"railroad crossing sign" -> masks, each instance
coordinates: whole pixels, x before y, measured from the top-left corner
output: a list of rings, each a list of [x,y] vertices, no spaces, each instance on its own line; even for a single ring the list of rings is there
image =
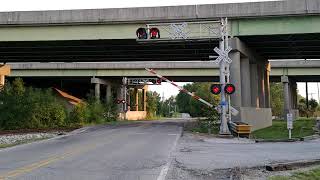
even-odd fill
[[[180,24],[176,24],[174,23],[170,24],[171,31],[170,34],[170,38],[173,39],[187,39],[188,37],[189,32],[188,28],[188,24],[184,22],[185,23]]]
[[[219,65],[220,61],[224,61],[226,63],[230,64],[232,61],[231,57],[230,59],[228,55],[229,53],[232,49],[229,47],[224,51],[216,47],[215,46],[214,51],[219,55],[218,58],[214,61],[217,65],[218,63]]]

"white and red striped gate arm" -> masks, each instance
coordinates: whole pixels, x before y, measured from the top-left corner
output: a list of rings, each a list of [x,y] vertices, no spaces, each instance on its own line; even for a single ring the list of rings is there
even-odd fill
[[[172,81],[171,81],[164,77],[158,74],[157,73],[155,70],[147,68],[145,68],[147,71],[155,75],[161,79],[171,84],[179,89],[180,91],[185,93],[189,95],[195,99],[210,107],[211,108],[215,107],[213,106],[215,105],[213,105],[196,95],[183,88],[176,84]]]

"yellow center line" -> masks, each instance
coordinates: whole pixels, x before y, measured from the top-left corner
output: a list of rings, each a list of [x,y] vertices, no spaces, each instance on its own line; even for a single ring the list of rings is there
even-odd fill
[[[66,152],[62,154],[51,157],[44,160],[39,161],[14,170],[6,173],[4,174],[0,174],[0,180],[4,180],[6,178],[13,178],[21,175],[32,171],[37,169],[48,165],[59,160],[61,160],[69,156],[76,155],[77,155],[95,148],[97,146],[92,146],[88,145],[87,148],[74,148],[78,150],[71,150]]]
[[[105,143],[101,144],[101,140],[97,140],[77,147],[73,147],[67,148],[70,150],[66,150],[65,153],[59,154],[61,155],[56,155],[48,158],[16,169],[2,174],[0,174],[0,180],[4,180],[7,178],[12,178],[28,173],[32,171],[46,166],[59,160],[61,160],[65,158],[70,156],[74,156],[87,152],[96,148],[100,146],[104,146],[106,142],[112,141],[117,136],[112,136],[112,138],[108,138],[107,141],[102,141]]]

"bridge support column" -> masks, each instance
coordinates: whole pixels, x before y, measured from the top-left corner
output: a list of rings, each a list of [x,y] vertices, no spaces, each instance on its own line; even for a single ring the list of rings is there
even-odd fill
[[[135,111],[139,111],[139,93],[138,88],[134,88],[134,92],[135,102]]]
[[[269,79],[269,66],[266,59],[262,57],[250,48],[243,42],[238,38],[231,38],[230,44],[233,50],[228,56],[232,59],[232,63],[230,67],[230,80],[236,87],[235,94],[231,95],[231,105],[239,110],[239,115],[235,117],[232,117],[232,121],[241,121],[252,125],[252,130],[255,130],[267,127],[272,125],[272,114],[270,106]]]
[[[100,100],[100,84],[96,83],[95,86],[95,96],[96,100]]]
[[[252,107],[259,107],[260,101],[259,103],[258,86],[258,70],[257,65],[255,62],[254,64],[250,64],[250,71],[251,75],[250,79],[251,85],[250,83],[251,95],[251,103]]]
[[[283,84],[284,100],[284,110],[283,115],[286,120],[286,117],[287,113],[291,112],[290,111],[290,105],[289,92],[290,94],[289,89],[289,80],[288,76],[283,76],[281,77],[281,81]]]
[[[107,103],[111,103],[112,95],[111,88],[112,88],[110,83],[106,85],[106,101]]]
[[[297,102],[297,84],[295,81],[291,80],[290,80],[288,76],[285,75],[281,77],[281,82],[283,83],[284,97],[284,105],[283,116],[285,120],[287,119],[287,115],[288,113],[292,114],[294,119],[299,116],[299,112]]]
[[[4,75],[0,75],[0,87],[4,86],[5,82],[5,76]]]
[[[265,84],[264,83],[265,91],[265,108],[271,108],[271,104],[270,89],[270,80],[269,76],[270,78],[271,67],[269,62],[267,62],[265,66],[264,82]]]
[[[143,104],[143,111],[147,111],[147,93],[146,95],[148,88],[148,86],[144,86],[142,90]]]

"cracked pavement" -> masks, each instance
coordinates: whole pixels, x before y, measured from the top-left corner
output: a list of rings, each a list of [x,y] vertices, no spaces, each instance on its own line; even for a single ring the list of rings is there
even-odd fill
[[[262,167],[269,163],[294,161],[305,160],[320,159],[320,139],[312,140],[303,142],[285,143],[253,143],[255,142],[247,139],[239,139],[235,138],[231,139],[226,139],[202,136],[189,133],[184,133],[184,136],[180,139],[174,155],[175,160],[169,172],[167,179],[172,180],[180,179],[197,180],[217,179],[221,180],[228,179],[241,179],[242,172],[251,169]]]

